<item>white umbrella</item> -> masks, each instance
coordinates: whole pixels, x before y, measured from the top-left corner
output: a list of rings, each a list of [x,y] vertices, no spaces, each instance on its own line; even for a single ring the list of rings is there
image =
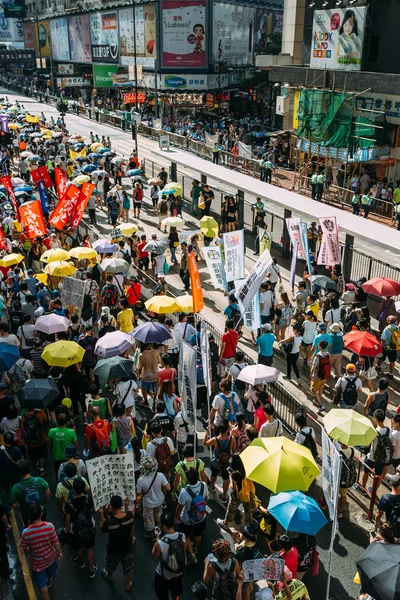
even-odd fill
[[[243,368],[240,372],[237,378],[242,381],[246,382],[254,386],[259,384],[266,383],[276,382],[279,376],[279,372],[276,368],[258,364],[259,365],[250,365]]]
[[[113,274],[121,273],[125,273],[129,270],[129,266],[128,262],[123,259],[117,258],[109,258],[104,260],[100,263],[100,267],[106,272]]]
[[[38,318],[35,325],[35,330],[40,331],[49,335],[59,332],[67,332],[69,323],[68,319],[60,315],[52,314],[44,315]]]

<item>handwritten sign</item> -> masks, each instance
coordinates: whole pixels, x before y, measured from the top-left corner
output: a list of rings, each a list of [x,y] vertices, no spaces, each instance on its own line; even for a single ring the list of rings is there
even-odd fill
[[[275,558],[263,558],[259,559],[244,561],[242,567],[244,575],[244,581],[252,581],[265,580],[276,581],[281,580],[283,575],[285,562],[283,559]]]
[[[83,281],[73,277],[64,277],[61,298],[63,303],[67,305],[74,306],[81,309],[83,306],[84,297],[85,293],[85,281]]]
[[[135,481],[133,463],[131,454],[124,454],[122,455],[108,455],[88,460],[86,463],[94,505],[96,510],[101,507],[109,504],[112,496],[117,495],[121,496],[124,501],[127,497],[132,503],[136,498],[135,487]]]

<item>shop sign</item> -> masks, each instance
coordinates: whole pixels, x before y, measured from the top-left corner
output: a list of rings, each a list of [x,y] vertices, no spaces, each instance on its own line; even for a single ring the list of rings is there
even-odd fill
[[[81,86],[89,86],[91,82],[83,77],[63,77],[61,78],[56,78],[56,84],[58,88],[72,87]]]
[[[118,70],[118,65],[93,65],[93,79],[95,88],[106,87],[113,87],[113,76]]]
[[[136,104],[136,93],[134,92],[132,93],[127,93],[123,94],[123,103],[126,104]],[[141,104],[145,102],[146,100],[146,94],[143,92],[138,92],[137,97],[137,102]]]

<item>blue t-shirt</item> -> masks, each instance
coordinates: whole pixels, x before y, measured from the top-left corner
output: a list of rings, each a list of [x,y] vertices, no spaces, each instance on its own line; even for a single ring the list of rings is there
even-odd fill
[[[332,340],[332,336],[328,333],[323,333],[325,334],[319,334],[314,338],[313,343],[314,351],[314,355],[315,355],[320,351],[318,347],[319,343],[324,340],[328,341],[328,345],[325,351],[328,352]]]
[[[256,342],[258,346],[259,353],[264,356],[273,356],[273,345],[276,338],[273,333],[265,333],[257,338]]]
[[[341,354],[343,349],[343,334],[338,332],[339,333],[330,334],[331,338],[332,345],[331,348],[331,354]]]
[[[224,315],[226,315],[228,319],[231,319],[235,313],[240,312],[240,310],[238,304],[234,303],[233,304],[229,304],[224,310]]]

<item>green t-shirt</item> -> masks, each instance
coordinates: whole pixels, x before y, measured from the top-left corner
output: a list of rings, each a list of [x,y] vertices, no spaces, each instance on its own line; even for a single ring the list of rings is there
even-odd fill
[[[57,427],[49,430],[48,434],[48,438],[52,444],[52,451],[54,460],[65,460],[65,450],[68,445],[74,444],[77,440],[76,432],[72,429],[69,429],[65,427]]]
[[[400,188],[396,187],[393,192],[393,196],[395,204],[396,204],[400,203]]]
[[[40,493],[41,499],[41,503],[45,510],[44,493],[49,488],[48,484],[43,478],[30,476],[29,478],[22,480],[17,484],[13,486],[11,494],[11,503],[19,505],[22,513],[26,513],[28,509],[24,501],[25,494],[21,487],[28,488],[35,485],[35,478]]]
[[[177,491],[179,491],[183,489],[187,483],[187,479],[184,467],[183,466],[183,460],[176,465],[175,472],[181,476],[181,478],[178,486]],[[204,469],[205,466],[203,461],[201,459],[197,459],[192,461],[184,461],[185,468],[188,470],[191,468],[197,468],[199,475],[200,479],[200,474]]]
[[[100,410],[100,419],[104,419],[103,420],[107,418],[107,402],[105,398],[99,398],[101,399],[94,400],[90,400],[90,404],[94,407],[98,407]]]

